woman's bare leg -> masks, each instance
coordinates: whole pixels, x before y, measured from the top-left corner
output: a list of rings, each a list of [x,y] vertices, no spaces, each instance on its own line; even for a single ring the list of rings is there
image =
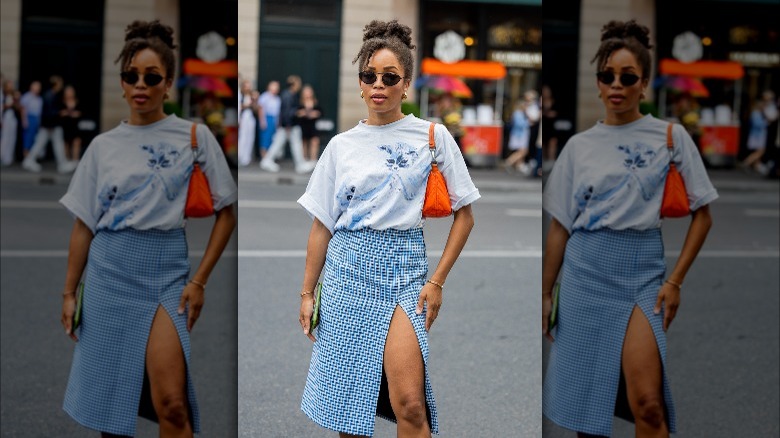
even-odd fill
[[[655,337],[649,322],[640,308],[635,306],[629,321],[624,341],[622,357],[622,367],[625,378],[629,406],[635,418],[635,434],[636,438],[655,437],[668,437],[669,433],[665,413],[665,402],[663,394],[663,368]]]
[[[192,437],[193,433],[189,416],[188,398],[186,388],[186,365],[184,355],[176,329],[170,317],[161,305],[155,315],[152,325],[147,346],[146,359],[146,366],[149,379],[152,401],[159,420],[160,430],[160,437]]]
[[[397,436],[405,438],[431,437],[431,433],[427,418],[425,391],[425,375],[424,364],[417,336],[409,319],[401,307],[397,306],[393,314],[387,336],[384,353],[384,368],[387,379],[390,402],[398,423]]]

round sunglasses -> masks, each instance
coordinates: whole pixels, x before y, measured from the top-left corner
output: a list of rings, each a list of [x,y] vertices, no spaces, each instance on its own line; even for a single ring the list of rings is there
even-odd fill
[[[619,75],[620,83],[624,86],[631,86],[635,84],[640,80],[640,76],[630,73],[623,73]],[[601,71],[596,74],[598,81],[606,85],[612,85],[616,77],[615,73],[608,71]]]
[[[359,79],[366,84],[370,85],[376,82],[377,78],[377,75],[382,75],[382,83],[387,86],[393,86],[397,84],[400,80],[404,78],[399,75],[395,73],[390,72],[378,73],[370,71],[359,72]]]
[[[130,85],[134,85],[137,83],[141,76],[143,76],[144,83],[148,86],[155,86],[162,82],[165,77],[161,75],[156,73],[147,73],[142,75],[138,73],[133,71],[125,71],[120,73],[122,81]]]

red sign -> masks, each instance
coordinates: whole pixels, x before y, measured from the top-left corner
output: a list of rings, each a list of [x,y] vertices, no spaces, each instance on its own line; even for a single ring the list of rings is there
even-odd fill
[[[701,151],[704,156],[710,156],[715,155],[736,157],[739,150],[739,126],[703,126],[700,141],[700,147]]]
[[[463,125],[465,133],[461,140],[461,150],[464,155],[481,155],[500,156],[502,149],[502,126],[475,126]]]

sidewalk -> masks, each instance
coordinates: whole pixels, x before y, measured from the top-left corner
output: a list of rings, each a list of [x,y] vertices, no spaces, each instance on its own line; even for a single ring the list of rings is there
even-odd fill
[[[780,180],[767,178],[737,169],[709,169],[709,175],[718,191],[735,192],[780,192]],[[499,169],[470,168],[469,172],[476,186],[483,191],[512,191],[533,192],[542,191],[542,179],[526,177],[517,173],[511,174]],[[256,162],[237,170],[239,185],[241,181],[304,186],[308,183],[310,174],[298,174],[294,172],[292,161],[287,160],[280,162],[281,170],[277,174],[260,170]],[[23,170],[18,163],[0,169],[0,182],[26,182],[45,185],[68,185],[72,174],[59,174],[53,161],[41,162],[43,169],[40,173],[33,173]]]

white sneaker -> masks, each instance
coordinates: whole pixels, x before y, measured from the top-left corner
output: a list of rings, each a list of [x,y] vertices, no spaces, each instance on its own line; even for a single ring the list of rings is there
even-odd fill
[[[528,176],[529,176],[531,172],[531,168],[528,164],[524,163],[521,163],[518,167],[518,169],[523,175]]]
[[[316,165],[316,163],[309,161],[304,161],[304,162],[297,166],[296,167],[295,172],[301,174],[308,173],[312,171]]]
[[[59,165],[57,169],[58,173],[62,173],[62,174],[74,172],[78,164],[74,161],[65,161],[65,162]]]
[[[23,169],[34,173],[38,173],[42,171],[42,166],[38,163],[36,161],[32,160],[25,159],[22,163],[22,167]]]
[[[280,166],[274,162],[273,161],[261,160],[259,164],[259,167],[263,170],[274,173],[279,172],[280,168]]]

